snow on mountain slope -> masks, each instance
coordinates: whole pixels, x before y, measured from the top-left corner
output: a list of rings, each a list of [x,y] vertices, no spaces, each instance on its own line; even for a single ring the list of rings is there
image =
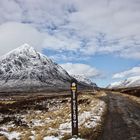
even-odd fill
[[[122,81],[118,81],[120,82],[114,82],[108,85],[107,88],[114,88],[120,86],[122,83]]]
[[[20,47],[12,51],[5,55],[0,58],[0,92],[7,91],[21,91],[40,90],[38,91],[45,89],[57,89],[61,88],[65,89],[69,88],[70,85],[69,85],[72,78],[64,69],[50,59],[48,58],[44,55],[37,52],[34,48],[29,46],[28,44],[25,44]]]
[[[89,85],[93,87],[97,87],[98,86],[89,79],[83,76],[79,75],[70,75],[73,77],[79,82],[85,84]]]
[[[140,76],[133,76],[135,77],[131,77],[123,81],[117,82],[115,82],[109,85],[108,88],[121,88],[134,87],[140,86]]]

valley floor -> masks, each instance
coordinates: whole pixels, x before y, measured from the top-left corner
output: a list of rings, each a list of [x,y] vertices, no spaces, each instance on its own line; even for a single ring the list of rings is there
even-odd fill
[[[71,111],[70,94],[66,94],[62,93],[56,94],[39,94],[38,95],[32,94],[5,96],[1,96],[0,101],[0,140],[38,140],[66,140],[71,139]],[[78,116],[79,122],[79,140],[83,139],[90,140],[97,139],[101,131],[104,119],[105,113],[106,115],[107,107],[106,102],[101,99],[106,97],[106,93],[102,92],[95,93],[94,91],[86,91],[78,93],[78,106],[79,118]]]
[[[0,140],[75,140],[71,138],[71,112],[70,93],[63,93],[55,94],[49,93],[51,94],[35,94],[13,95],[9,96],[5,95],[0,96]],[[79,138],[76,140],[140,140],[140,98],[126,94],[122,94],[118,92],[106,91],[97,91],[99,92],[90,91],[78,92],[78,94],[79,130]]]

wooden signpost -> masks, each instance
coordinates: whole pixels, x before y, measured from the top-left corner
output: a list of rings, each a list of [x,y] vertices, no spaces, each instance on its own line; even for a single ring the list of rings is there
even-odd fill
[[[76,80],[72,80],[71,85],[71,111],[72,125],[72,136],[78,136],[78,112],[77,97],[77,81]]]

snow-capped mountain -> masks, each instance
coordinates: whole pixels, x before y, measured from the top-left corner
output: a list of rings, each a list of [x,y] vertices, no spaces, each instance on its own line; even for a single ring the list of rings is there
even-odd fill
[[[84,76],[78,75],[70,75],[73,77],[79,82],[84,84],[87,85],[85,84],[92,86],[92,87],[96,87],[98,86],[89,79]]]
[[[70,84],[69,84],[72,78],[62,67],[55,63],[44,55],[37,52],[34,48],[29,46],[28,44],[25,44],[20,47],[12,51],[5,55],[0,58],[0,92],[7,91],[23,91],[38,90],[38,91],[47,89],[54,90],[58,88],[59,89],[65,89],[69,88]]]
[[[131,77],[123,81],[117,82],[115,82],[109,85],[108,88],[123,88],[132,87],[136,87],[140,86],[140,76],[134,76],[136,77]]]
[[[46,90],[49,91],[51,90],[56,91],[62,89],[70,89],[70,83],[72,79],[75,79],[67,73],[63,68],[54,62],[46,56],[38,52],[32,47],[27,44],[24,44],[18,48],[8,53],[0,58],[0,92],[24,92],[29,91],[33,92],[38,91],[42,91]],[[93,87],[90,82],[86,83],[86,85],[83,81],[79,80],[78,79],[78,84],[80,89]]]

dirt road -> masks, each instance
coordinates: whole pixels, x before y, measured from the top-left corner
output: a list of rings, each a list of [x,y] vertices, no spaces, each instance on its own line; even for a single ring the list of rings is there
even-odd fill
[[[137,103],[120,94],[116,94],[109,92],[111,93],[107,93],[108,103],[108,112],[104,128],[103,132],[99,140],[140,140],[140,104]]]

